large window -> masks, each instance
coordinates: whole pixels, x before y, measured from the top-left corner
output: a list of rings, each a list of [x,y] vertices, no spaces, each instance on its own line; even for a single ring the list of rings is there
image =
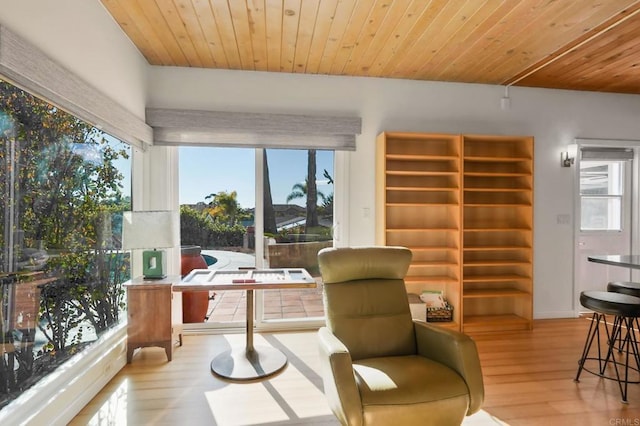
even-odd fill
[[[122,320],[125,300],[122,283],[129,278],[129,259],[120,250],[122,212],[131,208],[130,176],[131,172],[130,149],[128,145],[54,106],[35,97],[4,81],[0,81],[0,220],[2,227],[0,240],[0,409]]]

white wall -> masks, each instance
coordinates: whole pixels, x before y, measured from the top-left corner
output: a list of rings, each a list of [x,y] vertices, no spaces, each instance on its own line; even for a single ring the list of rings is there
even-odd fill
[[[363,120],[363,131],[357,140],[357,151],[349,154],[349,241],[352,246],[375,243],[375,218],[374,175],[375,137],[382,131],[404,131],[530,135],[535,136],[534,223],[534,317],[539,318],[572,316],[574,312],[572,278],[573,228],[571,224],[557,224],[557,216],[573,214],[573,186],[572,169],[560,168],[560,152],[576,138],[640,139],[640,96],[607,94],[510,87],[511,109],[502,111],[499,100],[504,96],[504,87],[483,85],[438,83],[401,80],[320,76],[156,67],[151,67],[149,77],[149,106],[236,111],[360,115]],[[364,209],[371,214],[365,218]]]

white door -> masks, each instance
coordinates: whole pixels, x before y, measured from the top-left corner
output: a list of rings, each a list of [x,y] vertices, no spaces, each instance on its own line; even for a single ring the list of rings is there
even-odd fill
[[[632,176],[633,172],[632,161],[633,152],[626,149],[592,149],[582,149],[582,160],[577,163],[579,175],[579,194],[576,261],[576,299],[582,291],[595,290],[606,291],[607,283],[611,281],[630,281],[632,272],[626,268],[615,267],[589,262],[587,258],[592,255],[621,254],[632,254]],[[586,310],[577,301],[578,312]]]

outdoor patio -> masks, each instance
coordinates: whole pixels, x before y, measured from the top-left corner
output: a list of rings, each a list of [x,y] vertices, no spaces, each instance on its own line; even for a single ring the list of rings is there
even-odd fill
[[[264,290],[264,319],[287,319],[317,317],[322,317],[324,313],[322,299],[322,286],[321,279],[317,276],[318,287],[309,289],[275,290]],[[233,290],[229,291],[216,291],[215,299],[209,302],[208,317],[207,322],[230,322],[235,321],[244,322],[246,318],[246,292],[242,290]],[[231,270],[243,267],[254,267],[256,258],[251,254],[214,250],[203,250],[202,253],[215,257],[218,261],[208,268],[213,269],[224,269]]]

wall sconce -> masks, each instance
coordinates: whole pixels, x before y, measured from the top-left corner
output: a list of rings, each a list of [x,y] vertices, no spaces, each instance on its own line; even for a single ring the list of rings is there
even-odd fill
[[[577,156],[577,146],[576,144],[572,144],[567,147],[567,151],[565,151],[561,152],[561,166],[564,167],[571,167],[572,163],[573,165]]]

